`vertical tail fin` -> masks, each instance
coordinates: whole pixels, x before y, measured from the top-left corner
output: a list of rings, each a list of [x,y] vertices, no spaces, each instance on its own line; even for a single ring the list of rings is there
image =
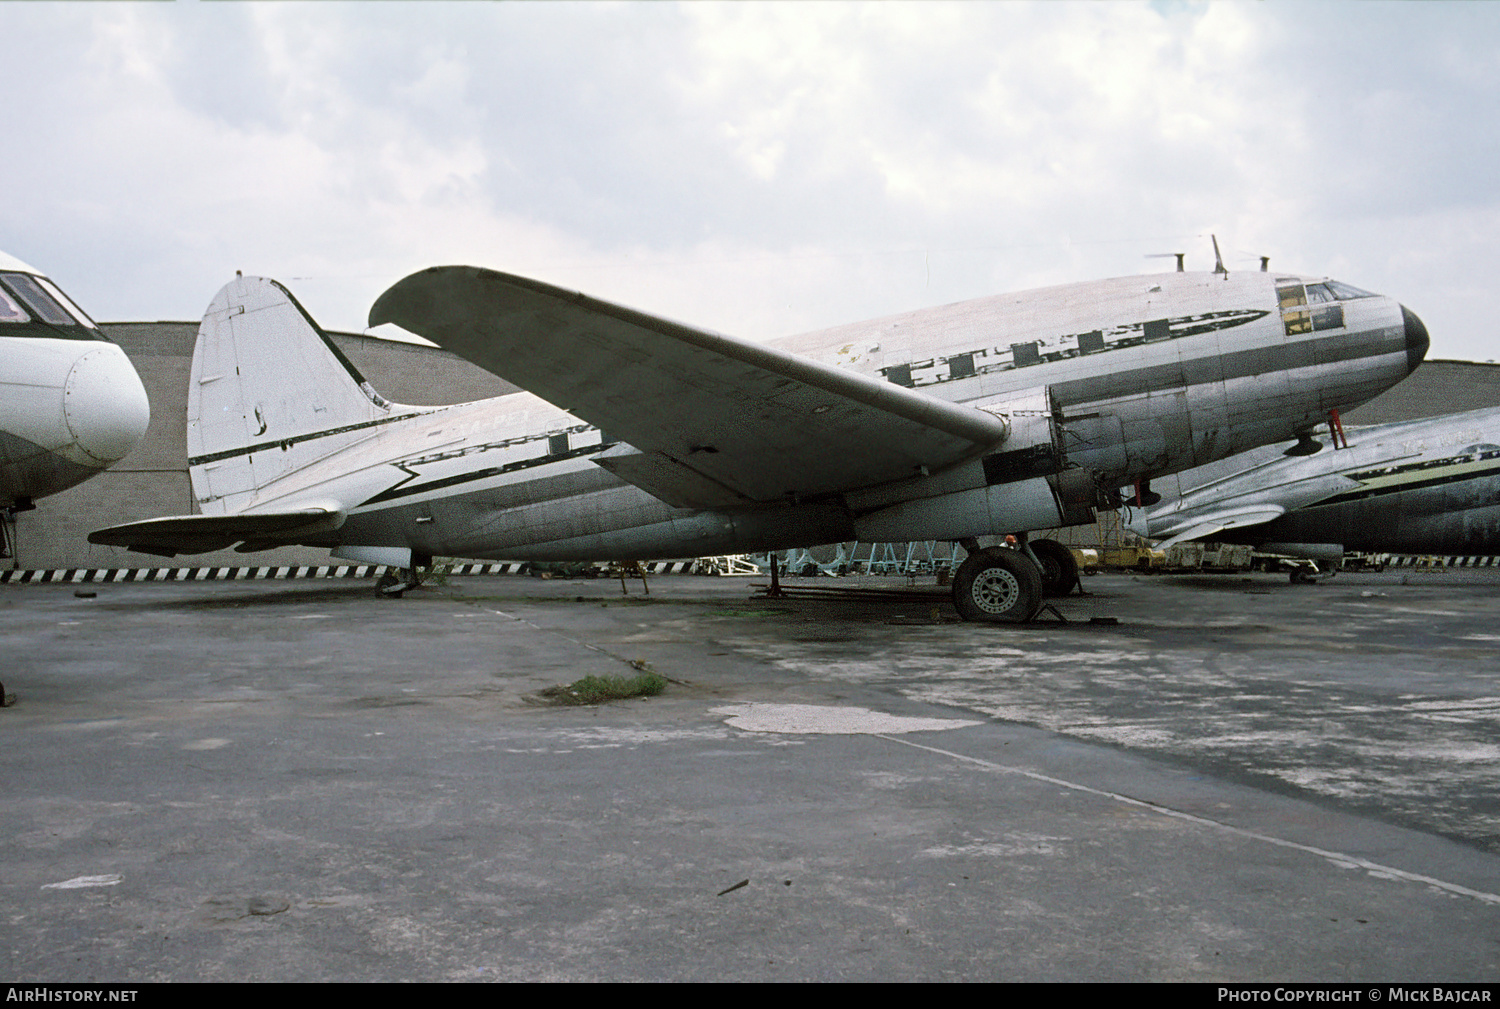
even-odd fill
[[[382,399],[283,285],[265,278],[238,277],[219,291],[200,324],[191,370],[187,416],[187,452],[193,493],[204,514],[233,514],[252,503],[257,491],[283,476],[369,436],[369,426],[407,411]]]

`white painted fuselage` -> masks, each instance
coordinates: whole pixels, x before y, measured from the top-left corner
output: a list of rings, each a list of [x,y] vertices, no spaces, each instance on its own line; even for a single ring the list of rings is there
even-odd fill
[[[125,457],[139,441],[149,421],[149,402],[139,377],[121,349],[103,337],[97,326],[40,273],[16,260],[0,255],[0,507],[24,507],[32,500],[70,488]]]

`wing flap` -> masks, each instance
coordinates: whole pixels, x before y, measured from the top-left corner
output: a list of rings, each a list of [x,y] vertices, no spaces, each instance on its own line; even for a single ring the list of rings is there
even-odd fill
[[[393,323],[422,336],[595,425],[657,462],[615,463],[646,481],[675,470],[680,475],[666,483],[689,483],[684,471],[743,500],[760,502],[841,492],[944,469],[1001,443],[1008,431],[1002,418],[848,370],[832,367],[772,348],[711,333],[522,278],[472,267],[438,267],[407,277],[385,292],[370,310],[370,325]],[[686,490],[685,501],[702,496]]]
[[[591,460],[598,465],[674,507],[698,509],[714,509],[750,504],[744,496],[661,453],[644,453],[625,445],[619,445]]]
[[[132,551],[171,557],[180,554],[204,553],[224,549],[244,541],[254,541],[259,549],[296,543],[309,536],[336,530],[343,525],[347,514],[338,509],[316,507],[304,509],[247,514],[178,516],[138,521],[91,532],[88,537],[90,543],[128,548]]]

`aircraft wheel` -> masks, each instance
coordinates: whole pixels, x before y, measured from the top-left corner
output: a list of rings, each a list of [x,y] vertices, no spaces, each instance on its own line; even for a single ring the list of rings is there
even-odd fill
[[[969,621],[1004,623],[1025,622],[1035,616],[1042,603],[1042,577],[1037,567],[1029,558],[1017,551],[997,548],[972,553],[960,566],[954,580],[953,599],[960,616]]]
[[[1073,554],[1067,547],[1056,541],[1048,539],[1038,539],[1029,544],[1041,565],[1042,588],[1045,596],[1066,596],[1074,589],[1079,580],[1078,566]]]

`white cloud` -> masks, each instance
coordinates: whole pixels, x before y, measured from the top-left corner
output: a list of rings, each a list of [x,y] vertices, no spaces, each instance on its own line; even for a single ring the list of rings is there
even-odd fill
[[[0,169],[11,203],[0,223],[0,247],[49,270],[95,314],[107,318],[195,317],[234,268],[280,276],[327,325],[357,329],[370,300],[406,272],[435,263],[480,262],[730,332],[766,336],[1021,287],[1161,268],[1144,253],[1186,251],[1195,267],[1210,265],[1209,231],[1218,233],[1231,268],[1252,268],[1263,253],[1280,268],[1332,273],[1407,300],[1429,323],[1437,354],[1490,357],[1485,285],[1499,200],[1488,177],[1499,135],[1500,18],[1489,5],[1081,4],[440,4],[318,5],[180,3],[157,5],[0,5],[0,31],[13,42],[0,74],[17,136]]]

